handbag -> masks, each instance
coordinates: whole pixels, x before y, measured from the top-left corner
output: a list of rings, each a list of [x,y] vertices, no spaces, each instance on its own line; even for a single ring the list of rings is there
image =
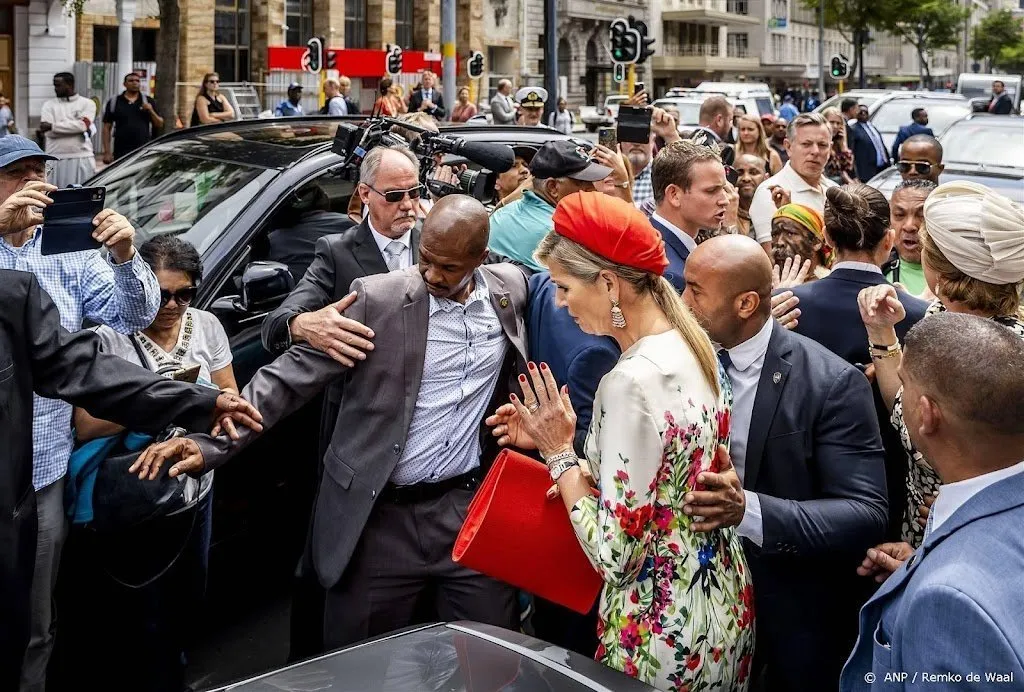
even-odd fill
[[[452,558],[455,562],[582,614],[589,613],[604,583],[579,544],[562,502],[547,500],[546,493],[553,483],[545,464],[505,448],[496,458],[470,504],[466,518],[454,544]]]

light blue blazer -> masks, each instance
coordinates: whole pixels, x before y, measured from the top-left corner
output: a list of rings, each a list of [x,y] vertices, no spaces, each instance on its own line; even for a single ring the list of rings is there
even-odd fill
[[[971,498],[934,532],[905,564],[892,574],[861,610],[859,639],[841,677],[841,692],[872,692],[900,690],[926,690],[930,692],[962,692],[966,690],[1024,690],[1024,474],[1017,474],[989,486]]]

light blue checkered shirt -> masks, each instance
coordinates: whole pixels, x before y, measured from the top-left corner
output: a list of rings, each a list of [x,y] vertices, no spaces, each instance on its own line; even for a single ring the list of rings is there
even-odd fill
[[[464,305],[452,300],[430,297],[428,332],[422,377],[404,452],[391,477],[392,482],[399,485],[441,481],[474,470],[480,463],[480,424],[492,396],[509,344],[490,299],[490,295],[482,271],[476,270],[474,290]]]
[[[653,161],[635,176],[632,194],[633,200],[636,207],[641,208],[647,200],[653,200],[654,195],[651,176]]]
[[[20,248],[13,247],[4,241],[0,241],[0,268],[33,273],[58,309],[62,326],[72,332],[81,330],[84,318],[106,325],[122,333],[132,333],[150,326],[159,308],[159,285],[153,272],[137,252],[131,262],[115,266],[109,257],[105,259],[97,250],[43,256],[40,251],[41,226],[30,240]],[[38,491],[65,476],[73,444],[72,421],[72,406],[66,402],[34,396],[33,413],[33,484]]]

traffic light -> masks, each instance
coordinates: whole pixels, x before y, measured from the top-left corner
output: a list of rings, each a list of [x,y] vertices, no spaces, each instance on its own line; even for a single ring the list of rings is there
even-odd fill
[[[324,42],[322,38],[318,37],[312,37],[307,42],[307,53],[303,61],[308,71],[314,73],[319,73],[323,68],[323,62]]]
[[[337,52],[333,50],[328,50],[326,53],[326,69],[331,70],[337,69]]]
[[[401,46],[389,46],[388,49],[386,59],[386,71],[391,75],[397,75],[402,72],[403,64],[403,52]]]
[[[831,61],[830,74],[835,79],[844,79],[848,74],[848,64],[844,56],[838,54],[832,56]]]
[[[484,70],[484,57],[482,53],[475,50],[467,61],[467,73],[470,78],[475,79],[482,77]]]
[[[639,31],[632,27],[629,21],[621,17],[616,19],[611,23],[610,30],[611,54],[614,63],[636,63],[639,57],[641,37]]]
[[[639,35],[639,47],[638,56],[636,62],[640,64],[644,63],[648,57],[653,56],[655,52],[652,46],[656,40],[655,38],[648,38],[648,29],[646,24],[642,21],[635,21],[633,17],[629,17],[631,28],[635,29]]]

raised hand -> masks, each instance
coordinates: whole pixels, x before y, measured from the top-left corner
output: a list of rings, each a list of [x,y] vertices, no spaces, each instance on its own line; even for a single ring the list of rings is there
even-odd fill
[[[780,293],[772,295],[771,301],[772,313],[773,317],[785,328],[791,330],[795,329],[799,324],[798,319],[801,314],[799,307],[798,309],[799,299],[792,291],[787,290]]]
[[[116,263],[121,264],[132,259],[135,252],[133,244],[135,229],[128,219],[112,209],[103,209],[93,220],[93,224],[96,228],[92,235],[94,239],[109,249]]]
[[[520,424],[535,444],[538,451],[545,457],[572,448],[575,433],[576,417],[569,398],[567,387],[559,389],[548,366],[542,362],[539,367],[531,361],[528,365],[530,380],[524,375],[519,375],[519,382],[523,392],[522,402],[515,394],[509,395],[519,417]]]
[[[792,200],[790,191],[778,185],[771,185],[768,189],[772,196],[772,199],[777,209],[791,203]]]
[[[864,289],[858,294],[858,304],[862,320],[867,328],[870,336],[873,331],[886,334],[907,316],[904,308],[898,299],[896,289],[891,285],[885,283]]]
[[[801,256],[797,255],[791,259],[787,257],[782,267],[777,264],[773,266],[772,275],[772,286],[773,290],[780,288],[790,288],[801,285],[805,282],[811,266],[811,261],[808,259],[801,261]]]
[[[22,232],[40,225],[43,221],[42,209],[52,204],[53,200],[46,194],[59,189],[55,186],[39,181],[32,181],[6,199],[0,206],[0,236]]]

